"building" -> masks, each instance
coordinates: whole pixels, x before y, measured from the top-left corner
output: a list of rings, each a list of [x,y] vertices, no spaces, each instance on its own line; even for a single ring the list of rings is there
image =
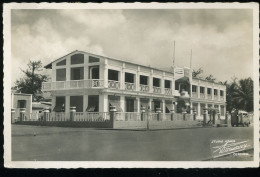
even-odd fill
[[[16,118],[20,117],[20,109],[23,108],[25,109],[25,117],[28,118],[29,118],[31,113],[32,113],[32,94],[16,93],[15,94],[12,90],[11,97],[11,106],[13,110],[14,108],[14,117],[12,118],[18,119]]]
[[[226,89],[225,85],[206,81],[200,79],[192,78],[192,69],[185,67],[186,68],[175,67],[174,72],[142,65],[109,57],[98,55],[76,50],[56,60],[45,66],[46,69],[52,69],[52,81],[43,83],[42,88],[42,92],[50,92],[52,96],[52,110],[56,112],[65,111],[67,114],[70,110],[70,107],[75,106],[77,112],[109,112],[109,106],[115,106],[118,112],[140,112],[141,107],[145,107],[146,111],[150,110],[154,112],[160,107],[163,113],[168,113],[172,110],[178,113],[184,112],[193,113],[195,109],[199,119],[202,118],[203,108],[217,108],[223,117],[226,109],[225,103],[226,99]]]

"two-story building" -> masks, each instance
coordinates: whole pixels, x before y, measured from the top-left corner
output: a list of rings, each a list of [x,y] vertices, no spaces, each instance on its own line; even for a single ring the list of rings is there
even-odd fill
[[[141,106],[154,112],[159,106],[162,110],[162,113],[168,113],[172,110],[179,112],[190,110],[190,114],[195,109],[200,118],[203,112],[203,108],[210,107],[218,108],[222,116],[224,116],[225,108],[225,99],[226,90],[225,86],[220,84],[209,82],[203,80],[192,78],[192,73],[190,68],[185,68],[175,67],[174,70],[165,70],[104,56],[81,51],[75,51],[56,60],[45,66],[46,69],[52,69],[52,81],[43,83],[42,87],[42,91],[47,92],[51,92],[52,98],[52,110],[57,112],[64,111],[68,113],[71,107],[75,106],[77,112],[109,112],[109,106],[115,106],[118,112],[140,112]]]

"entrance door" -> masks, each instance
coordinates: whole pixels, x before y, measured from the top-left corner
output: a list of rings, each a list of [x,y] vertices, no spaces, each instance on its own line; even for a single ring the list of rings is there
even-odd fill
[[[134,99],[126,99],[126,112],[134,112]]]

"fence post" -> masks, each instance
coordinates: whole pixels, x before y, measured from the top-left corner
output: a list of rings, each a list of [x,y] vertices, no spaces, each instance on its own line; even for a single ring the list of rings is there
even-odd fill
[[[183,116],[183,120],[186,120],[186,113],[188,112],[182,112]]]
[[[229,115],[228,111],[226,111],[225,120],[225,124],[228,124],[228,113]]]
[[[171,121],[173,121],[174,115],[174,110],[171,110]]]
[[[76,107],[70,107],[70,121],[74,121],[75,116],[76,112]]]
[[[11,110],[11,123],[14,123],[16,121],[14,120],[15,118],[14,119],[15,113],[15,109],[13,107]]]
[[[212,112],[212,116],[213,120],[212,119],[213,126],[215,123],[215,117],[216,111],[214,109]]]
[[[161,108],[156,108],[156,113],[158,113],[157,117],[157,121],[161,120],[160,119]]]
[[[196,119],[196,115],[197,111],[195,109],[193,112],[193,118],[194,122]]]
[[[203,119],[203,125],[206,125],[207,112],[207,108],[204,108]]]
[[[20,108],[20,121],[22,122],[24,120],[25,114],[25,108]]]
[[[115,113],[117,111],[115,106],[110,106],[110,120],[112,124],[112,128],[114,128],[114,125]]]
[[[141,121],[144,121],[145,107],[141,107]]]
[[[47,117],[49,113],[49,107],[46,107],[44,110],[43,121],[46,122],[47,121]]]

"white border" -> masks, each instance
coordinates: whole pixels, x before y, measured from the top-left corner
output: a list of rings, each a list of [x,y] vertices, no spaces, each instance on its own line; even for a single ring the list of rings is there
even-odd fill
[[[99,4],[95,3],[9,3],[5,3],[3,6],[4,42],[4,106],[5,110],[4,115],[5,119],[4,124],[4,166],[11,168],[77,168],[81,167],[86,168],[144,168],[200,168],[213,167],[226,168],[257,167],[259,166],[259,70],[259,22],[259,5],[255,3],[178,3],[103,3]],[[168,161],[93,161],[29,161],[11,161],[11,122],[9,118],[11,117],[11,81],[9,76],[11,75],[11,30],[10,24],[11,17],[10,15],[11,9],[252,9],[254,21],[253,25],[253,42],[254,50],[253,54],[254,60],[254,78],[253,76],[254,84],[254,142],[254,161],[245,161],[241,162],[227,161],[177,161],[172,162]]]

